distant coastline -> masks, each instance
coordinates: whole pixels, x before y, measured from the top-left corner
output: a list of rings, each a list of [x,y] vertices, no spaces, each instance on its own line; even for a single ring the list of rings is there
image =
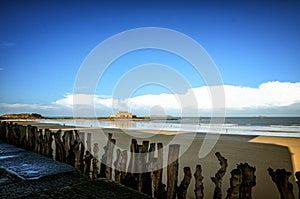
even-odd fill
[[[0,116],[0,120],[7,120],[11,119],[15,120],[22,119],[32,120],[30,119],[36,120],[41,119],[60,120],[96,120],[109,121],[122,120],[141,121],[160,120],[177,120],[180,118],[169,116],[164,117],[164,116],[144,117],[123,118],[100,117],[66,117],[62,116],[52,117],[47,117],[40,115],[42,114],[34,113],[20,113],[18,114],[7,114]]]

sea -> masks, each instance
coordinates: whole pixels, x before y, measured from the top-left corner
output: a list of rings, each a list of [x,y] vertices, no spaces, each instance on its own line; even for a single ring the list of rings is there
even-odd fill
[[[39,121],[43,123],[54,123],[69,126],[88,127],[93,128],[97,127],[106,128],[127,129],[144,130],[148,130],[188,132],[220,134],[239,135],[249,135],[258,136],[258,135],[269,136],[300,137],[300,117],[227,117],[223,118],[197,117],[187,117],[183,118],[162,119],[146,120],[118,120],[114,121],[90,119],[58,119],[52,120],[50,119]]]

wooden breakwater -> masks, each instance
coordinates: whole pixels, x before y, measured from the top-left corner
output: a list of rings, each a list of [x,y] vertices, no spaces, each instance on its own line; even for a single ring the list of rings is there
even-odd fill
[[[77,131],[78,130],[64,130],[52,131],[48,129],[40,129],[35,126],[29,125],[25,126],[10,122],[0,122],[0,139],[15,146],[29,150],[53,159],[73,166],[84,174],[94,178],[102,177],[113,180],[156,198],[166,198],[170,199],[177,198],[186,198],[188,189],[192,178],[195,177],[194,193],[196,199],[205,198],[202,170],[201,165],[195,165],[195,172],[189,167],[183,168],[183,179],[178,179],[179,165],[178,161],[180,148],[178,144],[169,145],[169,151],[167,159],[167,181],[163,182],[163,143],[149,143],[149,141],[144,141],[140,144],[133,138],[128,151],[115,147],[117,140],[114,139],[112,134],[108,134],[106,144],[99,146],[97,142],[92,148],[91,134]],[[211,179],[215,186],[213,198],[218,199],[224,198],[229,199],[252,198],[252,190],[256,184],[255,167],[246,163],[238,164],[236,168],[231,171],[230,185],[226,195],[222,192],[222,184],[223,178],[227,170],[227,159],[218,152],[215,155],[221,167]],[[293,194],[293,188],[288,178],[293,174],[282,169],[273,170],[269,167],[268,171],[271,178],[277,187],[281,198],[295,198]],[[298,180],[297,183],[300,189],[300,172],[296,172],[296,176]],[[100,159],[98,155],[100,147],[104,148],[104,152]]]

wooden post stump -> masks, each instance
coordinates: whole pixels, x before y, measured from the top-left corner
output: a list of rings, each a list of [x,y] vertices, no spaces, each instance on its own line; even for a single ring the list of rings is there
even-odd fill
[[[125,184],[126,177],[127,159],[128,159],[127,150],[125,150],[121,152],[119,164],[119,168],[121,172],[121,176],[120,180],[121,184]]]
[[[99,170],[99,160],[95,157],[93,157],[92,162],[93,171],[92,172],[92,179],[97,179],[98,178]]]
[[[238,169],[241,171],[242,175],[242,182],[240,186],[240,198],[245,199],[251,199],[252,197],[252,189],[256,184],[256,178],[255,174],[256,168],[251,166],[247,163],[243,163],[245,164],[241,164],[237,165],[237,169]]]
[[[147,159],[149,159],[148,154],[149,156],[149,141],[143,141],[140,155],[141,163],[142,167],[140,168],[143,169],[139,171],[139,176],[141,177],[139,185],[141,186],[141,192],[151,196],[152,194],[152,184],[151,173],[148,169],[148,164]]]
[[[202,170],[201,165],[197,165],[196,168],[196,170],[194,174],[195,180],[195,188],[194,192],[195,192],[196,199],[203,199],[204,197],[204,191],[203,193],[204,189],[203,182],[202,182],[204,178],[202,175]]]
[[[83,145],[80,140],[81,139],[76,139],[74,142],[74,147],[73,151],[74,149],[75,159],[75,168],[79,169],[80,171],[81,169],[81,165],[83,161],[82,160],[83,156],[82,153],[82,149],[83,151],[85,150]]]
[[[295,198],[293,192],[293,186],[289,181],[289,177],[291,176],[291,172],[288,172],[284,169],[277,169],[275,172],[272,168],[268,168],[268,172],[280,193],[280,198],[283,199],[293,199]]]
[[[211,177],[211,180],[214,182],[215,186],[213,198],[216,199],[222,199],[222,188],[221,190],[222,180],[223,176],[225,175],[228,164],[227,163],[227,159],[226,159],[218,152],[215,153],[215,154],[220,163],[221,168],[219,169],[215,175],[215,177]]]
[[[240,192],[240,188],[242,181],[242,173],[240,169],[233,169],[231,172],[230,185],[230,187],[227,191],[227,195],[226,199],[239,199]]]
[[[123,184],[125,180],[126,176],[127,157],[127,152],[126,150],[122,151],[119,149],[117,149],[117,158],[115,162],[114,161],[115,171],[115,180],[118,184],[119,183]]]
[[[92,137],[91,133],[87,133],[86,147],[87,150],[91,153],[92,152],[91,145],[91,135]]]
[[[52,145],[53,139],[53,134],[49,129],[45,129],[44,132],[44,142],[43,155],[52,159],[53,157],[52,153],[53,153]]]
[[[177,193],[178,199],[186,199],[187,190],[189,186],[192,176],[190,167],[184,167],[184,176],[183,180],[182,180],[180,185],[177,190]]]
[[[176,197],[176,193],[178,177],[178,167],[179,165],[178,160],[179,156],[180,146],[179,144],[173,144],[169,146],[168,162],[167,171],[167,199],[175,199]]]
[[[93,153],[94,157],[98,158],[99,156],[99,147],[98,143],[95,143],[93,149]]]
[[[64,133],[62,137],[63,143],[65,150],[66,159],[68,159],[69,154],[71,146],[72,138],[72,134],[73,132],[68,130],[66,131],[64,131]]]
[[[131,153],[130,161],[128,167],[128,171],[126,175],[126,183],[125,185],[137,190],[138,184],[137,177],[138,179],[137,172],[137,164],[138,146],[137,141],[136,139],[132,139],[130,149],[130,155]]]
[[[101,160],[100,177],[103,177],[108,179],[112,179],[112,168],[113,152],[116,141],[115,139],[112,139],[112,135],[110,132],[108,135],[108,138],[106,146],[104,148],[105,153],[103,155]]]
[[[83,174],[84,170],[84,154],[86,150],[85,143],[84,145],[85,141],[85,133],[83,132],[79,132],[77,137],[78,141],[78,144],[76,148],[73,149],[78,152],[74,153],[76,154],[76,158],[75,165],[78,165],[74,167],[78,168]],[[77,150],[78,147],[78,151]]]
[[[159,196],[161,196],[161,198],[166,198],[167,196],[167,194],[166,185],[162,183],[163,167],[163,143],[157,143],[157,151],[158,149],[157,155],[158,153],[157,162],[157,169],[158,167],[157,174],[158,191]]]
[[[20,147],[22,148],[26,148],[27,142],[27,141],[26,126],[20,125],[19,124],[19,129],[21,134],[20,135]],[[42,153],[43,155],[43,152]]]
[[[35,152],[41,155],[42,155],[43,151],[44,144],[43,139],[44,141],[43,130],[44,129],[38,129],[37,134],[37,143],[36,150]]]
[[[63,143],[61,139],[61,132],[63,131],[59,130],[55,133],[54,132],[55,147],[56,149],[55,158],[57,161],[65,163],[66,158],[65,153],[65,149]]]
[[[88,151],[86,151],[86,153],[84,157],[84,170],[83,174],[89,176],[90,178],[90,174],[91,162],[93,158],[92,154]]]

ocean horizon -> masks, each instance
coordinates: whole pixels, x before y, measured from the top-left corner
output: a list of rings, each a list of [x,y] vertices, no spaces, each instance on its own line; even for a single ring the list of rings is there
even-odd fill
[[[89,119],[48,119],[37,121],[40,123],[51,123],[69,126],[97,128],[107,128],[141,130],[172,131],[185,132],[210,133],[217,134],[242,135],[259,136],[259,135],[268,136],[300,137],[300,117],[225,117],[223,121],[221,117],[217,120],[207,117],[186,117],[184,118],[179,118],[175,120],[144,120],[140,121],[132,120],[118,120],[112,121]],[[214,123],[215,120],[219,123]]]

